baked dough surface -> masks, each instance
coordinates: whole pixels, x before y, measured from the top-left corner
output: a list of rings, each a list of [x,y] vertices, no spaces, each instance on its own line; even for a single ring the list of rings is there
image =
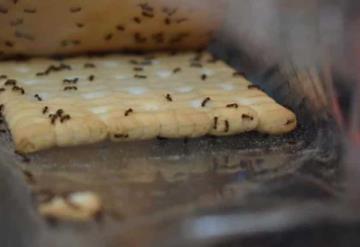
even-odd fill
[[[210,54],[189,52],[175,55],[171,53],[157,53],[145,55],[113,55],[98,57],[78,57],[61,60],[47,59],[32,59],[27,61],[7,62],[0,62],[0,71],[5,73],[0,76],[0,106],[12,135],[17,151],[25,153],[29,153],[57,146],[69,146],[99,142],[106,139],[114,141],[144,140],[159,137],[169,138],[198,137],[206,135],[225,136],[255,130],[263,133],[278,134],[289,132],[296,127],[296,118],[294,113],[280,105],[258,88],[221,61],[213,59]]]

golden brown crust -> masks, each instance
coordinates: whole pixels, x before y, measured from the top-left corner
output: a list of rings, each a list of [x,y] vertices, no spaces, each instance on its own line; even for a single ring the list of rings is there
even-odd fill
[[[249,107],[245,106],[239,106],[237,107],[232,107],[215,109],[215,110],[211,112],[211,117],[213,120],[213,124],[211,128],[209,134],[217,136],[224,136],[233,135],[239,133],[245,132],[256,129],[258,125],[258,117],[256,112]]]
[[[258,124],[257,129],[259,132],[271,134],[280,134],[289,132],[293,130],[297,126],[297,122],[295,114],[289,110],[282,106],[277,104],[271,104],[267,105],[263,104],[261,105],[253,105],[252,107],[261,117]]]

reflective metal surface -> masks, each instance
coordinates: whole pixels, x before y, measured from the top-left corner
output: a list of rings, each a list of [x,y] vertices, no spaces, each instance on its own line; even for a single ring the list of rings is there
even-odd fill
[[[287,97],[294,86],[289,82],[284,83],[277,70],[270,75],[254,77],[256,81],[283,103],[289,104],[297,113],[300,123],[299,128],[293,133],[283,136],[269,136],[253,133],[223,138],[205,138],[190,140],[158,140],[142,142],[116,144],[106,143],[90,146],[49,150],[25,157],[15,154],[8,133],[1,135],[0,155],[6,163],[11,164],[11,170],[19,175],[23,169],[32,174],[32,180],[28,185],[35,195],[49,191],[53,194],[62,194],[77,191],[92,191],[98,193],[103,202],[103,216],[85,223],[67,222],[62,220],[49,222],[37,215],[37,223],[22,222],[29,227],[39,227],[42,244],[55,243],[59,246],[117,246],[121,244],[127,246],[191,246],[195,243],[199,244],[207,244],[213,240],[225,240],[241,233],[251,234],[267,229],[276,229],[298,224],[303,214],[302,210],[288,211],[284,208],[305,200],[333,199],[338,196],[338,176],[339,142],[336,132],[336,126],[331,118],[313,118],[307,100],[299,100],[296,94]],[[24,205],[24,211],[36,210],[36,202],[27,201]],[[20,182],[18,186],[25,189],[24,183]],[[13,210],[7,209],[8,214],[13,215]],[[277,81],[267,84],[262,83],[266,78],[266,82]],[[257,209],[266,211],[254,213]],[[304,221],[308,222],[309,218],[305,217]],[[235,219],[242,219],[239,223]]]

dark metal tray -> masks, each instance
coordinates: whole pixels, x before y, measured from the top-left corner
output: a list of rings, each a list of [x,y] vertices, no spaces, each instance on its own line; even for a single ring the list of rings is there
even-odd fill
[[[130,246],[177,246],[212,245],[242,239],[272,229],[283,230],[292,225],[312,222],[300,208],[307,209],[307,202],[322,202],[335,201],[341,193],[341,181],[339,176],[340,140],[334,120],[325,112],[319,114],[312,109],[311,102],[296,90],[296,86],[287,80],[276,66],[265,70],[252,69],[247,75],[281,103],[286,105],[295,111],[299,120],[299,127],[291,134],[280,136],[269,136],[253,133],[230,137],[218,138],[209,137],[190,140],[158,140],[117,144],[103,143],[91,146],[48,150],[26,157],[15,154],[8,134],[0,135],[0,169],[1,213],[0,224],[2,232],[0,242],[5,244],[0,246]],[[36,212],[36,200],[31,196],[44,190],[55,194],[88,190],[98,193],[103,201],[103,217],[84,223],[60,221],[49,223]],[[214,45],[215,53],[235,67],[243,61],[239,51],[218,49],[225,46]],[[28,185],[22,175],[22,169],[33,174],[33,182]],[[231,216],[230,221],[226,221],[226,214]],[[295,220],[303,216],[303,221]]]

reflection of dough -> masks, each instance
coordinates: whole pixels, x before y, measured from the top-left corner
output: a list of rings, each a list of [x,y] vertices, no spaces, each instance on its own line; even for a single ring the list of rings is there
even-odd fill
[[[125,50],[134,49],[138,50],[161,49],[179,49],[204,47],[218,27],[220,23],[223,10],[223,0],[207,0],[205,4],[198,4],[205,1],[181,0],[174,1],[162,0],[143,1],[139,0],[106,0],[100,1],[54,0],[39,0],[35,1],[19,1],[15,4],[11,1],[1,1],[0,12],[1,40],[0,51],[6,54],[54,54],[75,53],[93,51]]]
[[[169,182],[177,181],[186,179],[190,175],[202,174],[208,171],[212,164],[206,165],[204,163],[198,162],[195,160],[193,164],[184,163],[173,161],[173,164],[163,165],[158,160],[158,164],[156,160],[152,161],[140,159],[130,160],[128,165],[124,168],[113,172],[120,175],[120,177],[124,178],[123,182],[134,182],[149,183],[154,181],[160,177],[162,179]],[[168,163],[172,161],[167,160]]]
[[[4,78],[0,80],[0,104],[4,104],[4,114],[18,151],[28,153],[56,146],[70,146],[100,142],[108,138],[113,141],[142,140],[155,138],[159,136],[169,138],[198,137],[208,134],[218,136],[231,135],[253,130],[271,134],[287,133],[296,127],[296,117],[292,112],[281,106],[263,92],[255,87],[248,81],[222,62],[213,60],[209,54],[184,53],[174,56],[164,53],[148,56],[114,56],[90,58],[86,57],[65,59],[60,63],[47,59],[34,59],[29,62],[4,62],[0,64],[1,71],[7,71],[8,78],[16,79],[16,82]],[[116,79],[122,74],[122,79]],[[87,64],[93,65],[88,69]]]
[[[287,156],[277,155],[261,155],[262,159],[260,160],[256,157],[247,157],[240,153],[227,156],[216,155],[217,158],[211,155],[207,155],[191,157],[191,163],[183,161],[181,157],[174,157],[170,160],[148,159],[132,159],[128,161],[127,166],[116,170],[112,170],[113,173],[119,175],[124,183],[149,183],[155,181],[159,176],[163,179],[168,182],[182,181],[187,179],[191,176],[202,175],[209,173],[221,175],[232,174],[242,171],[253,175],[261,171],[277,169],[286,163]]]

